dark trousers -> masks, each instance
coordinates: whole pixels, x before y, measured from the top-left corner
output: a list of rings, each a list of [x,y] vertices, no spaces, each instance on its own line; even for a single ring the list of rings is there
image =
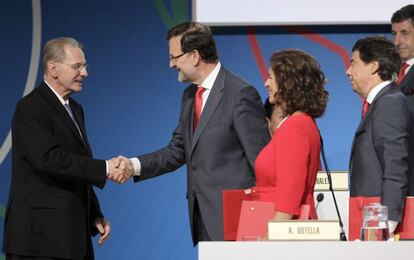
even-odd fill
[[[27,256],[22,256],[10,254],[6,254],[6,260],[71,260],[69,259],[65,259],[49,257],[45,257]],[[89,260],[93,259],[93,251],[92,253],[92,257],[90,254],[89,249],[88,252],[84,259],[82,260]]]
[[[71,259],[66,259],[50,257],[46,257],[28,256],[22,256],[11,254],[6,254],[6,260],[73,260]],[[91,243],[88,243],[88,247],[86,255],[82,260],[92,260],[94,259],[94,255]]]
[[[10,254],[6,254],[6,260],[61,260],[61,259],[46,257],[33,257],[25,256],[21,256]]]
[[[208,234],[208,233],[203,220],[201,214],[197,198],[195,198],[194,206],[193,221],[193,236],[194,246],[198,244],[199,241],[212,241],[212,240]]]

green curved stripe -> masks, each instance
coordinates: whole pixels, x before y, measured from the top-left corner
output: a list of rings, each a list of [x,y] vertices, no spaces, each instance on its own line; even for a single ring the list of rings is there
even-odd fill
[[[0,216],[3,218],[5,218],[5,206],[4,208],[3,204],[0,203]],[[1,257],[0,259],[1,260]]]
[[[5,256],[4,255],[0,255],[0,260],[5,260]]]
[[[188,7],[189,5],[188,0],[170,0],[172,12],[172,14],[170,15],[166,6],[164,2],[164,0],[153,0],[153,2],[157,11],[161,17],[167,29],[169,29],[180,23],[187,21],[188,21],[189,17],[189,12]]]

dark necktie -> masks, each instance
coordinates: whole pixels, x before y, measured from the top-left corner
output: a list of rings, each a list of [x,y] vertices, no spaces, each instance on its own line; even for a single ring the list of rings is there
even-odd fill
[[[68,103],[65,103],[64,106],[71,118],[76,127],[77,128],[82,139],[83,141],[83,137],[79,127],[76,121],[72,111]]]
[[[397,84],[399,85],[402,81],[406,75],[405,71],[407,67],[408,69],[409,65],[410,64],[405,63],[404,62],[401,66],[399,73],[398,78],[396,81]]]
[[[364,118],[366,113],[368,109],[370,104],[365,100],[364,101],[362,109],[362,118]]]
[[[200,86],[197,89],[195,96],[194,109],[194,119],[193,132],[196,128],[202,111],[202,95],[206,89]]]

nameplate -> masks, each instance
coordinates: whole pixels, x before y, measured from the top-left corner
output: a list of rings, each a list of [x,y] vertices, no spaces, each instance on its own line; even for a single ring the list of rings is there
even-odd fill
[[[347,191],[349,186],[348,172],[346,171],[333,171],[335,172],[331,172],[332,182],[332,186],[334,191]],[[329,191],[329,183],[328,178],[325,171],[319,171],[315,182],[314,191]]]
[[[268,222],[268,236],[269,240],[284,241],[313,241],[317,240],[330,241],[336,241],[340,240],[340,227],[338,221],[322,220],[294,220],[284,221],[276,220],[272,220]]]

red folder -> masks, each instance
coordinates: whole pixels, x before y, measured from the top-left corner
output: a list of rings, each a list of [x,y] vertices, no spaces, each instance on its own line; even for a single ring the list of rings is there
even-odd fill
[[[267,233],[268,226],[268,221],[274,217],[275,211],[274,202],[250,201],[244,201],[242,202],[240,218],[237,233],[237,241],[248,240],[258,240]]]
[[[349,239],[351,240],[360,239],[360,232],[362,224],[362,219],[363,213],[362,211],[364,206],[373,203],[380,203],[380,197],[350,197],[349,202]],[[398,224],[396,229],[394,233],[400,235],[400,239],[414,239],[414,197],[406,197],[404,211],[401,223]]]
[[[396,230],[395,229],[395,234],[399,234],[401,240],[402,239],[414,239],[414,197],[409,196],[411,197],[406,197],[405,204],[405,206],[403,216],[401,223],[398,224]]]
[[[357,197],[350,197],[349,200],[349,219],[348,217],[349,223],[349,240],[351,241],[360,238],[360,234],[362,225],[363,215],[363,207],[371,203],[379,203],[381,198],[377,197],[363,197],[359,196]]]
[[[249,201],[253,200],[253,193],[248,193],[244,190],[225,190],[222,192],[223,206],[223,218],[224,236],[224,240],[231,241],[235,241],[237,236],[237,232],[239,221],[242,204],[242,201]]]
[[[237,241],[244,240],[256,240],[263,236],[267,233],[269,220],[273,219],[275,212],[275,205],[273,202],[251,201],[243,201],[242,204],[239,223],[238,224],[237,237]],[[294,218],[302,220],[310,218],[310,205],[306,204],[302,204],[300,211],[300,215]]]

